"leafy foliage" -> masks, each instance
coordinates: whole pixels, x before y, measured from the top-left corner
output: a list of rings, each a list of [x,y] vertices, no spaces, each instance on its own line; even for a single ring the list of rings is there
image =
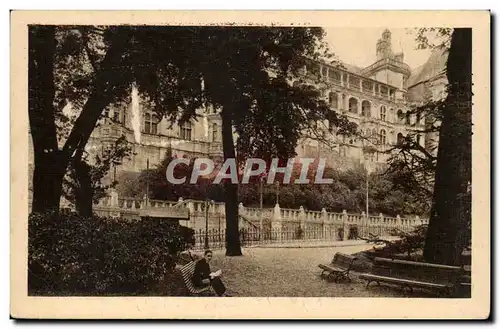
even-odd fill
[[[190,232],[170,222],[145,219],[138,221],[128,221],[110,218],[83,218],[72,212],[62,211],[60,213],[32,214],[29,219],[28,278],[30,294],[106,295],[113,294],[144,294],[153,292],[158,286],[172,278],[177,253],[187,247]],[[168,290],[160,293],[169,294]]]
[[[428,137],[439,134],[443,117],[443,112],[446,105],[446,98],[433,99],[429,84],[424,82],[424,98],[423,102],[411,104],[407,114],[420,118],[425,122],[424,128],[420,127],[415,131],[411,131],[386,152],[391,155],[388,160],[389,167],[388,171],[397,178],[394,182],[397,187],[409,193],[413,193],[422,205],[429,210],[434,190],[435,176],[437,160],[437,146],[429,143],[423,146],[419,143],[418,136],[426,135]],[[419,28],[409,31],[415,34],[416,49],[428,49],[441,50],[443,55],[449,50],[453,29],[447,28]],[[416,126],[420,122],[416,122],[411,125]]]
[[[452,34],[446,73],[448,81],[447,96],[444,101],[442,122],[440,130],[436,169],[435,184],[429,227],[424,250],[424,256],[427,261],[446,264],[460,264],[460,260],[463,249],[468,246],[470,235],[471,210],[470,195],[471,177],[472,104],[472,30],[468,28],[455,28]]]
[[[106,195],[107,190],[116,186],[117,181],[104,182],[103,178],[110,172],[111,167],[121,164],[124,159],[129,159],[131,154],[131,147],[123,135],[122,137],[116,140],[113,144],[103,147],[100,154],[98,153],[90,154],[86,152],[81,160],[84,163],[80,165],[86,166],[92,191],[92,200],[95,204]],[[78,178],[78,173],[75,167],[75,162],[71,162],[68,171],[69,171],[63,182],[63,196],[75,205],[78,193],[86,187],[82,187],[82,180]]]
[[[400,253],[406,252],[409,258],[411,258],[412,253],[419,250],[422,250],[424,246],[427,229],[427,225],[419,225],[409,232],[407,232],[395,229],[392,234],[401,238],[398,242],[398,248]]]
[[[366,190],[366,174],[363,168],[359,167],[348,170],[335,170],[326,167],[322,178],[333,178],[332,184],[313,184],[318,164],[313,162],[310,166],[307,176],[311,184],[292,184],[300,177],[301,165],[295,166],[291,180],[291,184],[271,184],[263,183],[263,207],[273,207],[276,202],[276,193],[278,189],[279,204],[283,208],[297,208],[301,206],[309,210],[320,210],[324,207],[327,211],[336,212],[346,211],[359,213],[365,210]],[[149,179],[149,188],[150,198],[154,199],[176,201],[180,198],[186,199],[201,200],[208,198],[217,202],[225,202],[224,184],[213,184],[213,177],[199,178],[197,184],[186,183],[175,185],[168,182],[165,175],[166,168],[171,158],[167,158],[157,168],[151,169],[148,174],[144,171],[136,177],[130,176],[129,180],[122,179],[118,187],[120,195],[131,197],[142,198],[146,192],[146,180]],[[422,204],[417,196],[409,191],[398,187],[398,180],[402,178],[401,174],[388,173],[383,171],[377,171],[369,174],[369,201],[370,213],[382,213],[389,216],[404,215],[427,215],[429,204]],[[260,195],[259,178],[253,175],[248,184],[241,184],[238,189],[239,201],[248,207],[258,207],[260,203]],[[190,166],[180,165],[176,166],[175,177],[191,177],[193,158]],[[283,182],[283,174],[276,174],[276,181]]]

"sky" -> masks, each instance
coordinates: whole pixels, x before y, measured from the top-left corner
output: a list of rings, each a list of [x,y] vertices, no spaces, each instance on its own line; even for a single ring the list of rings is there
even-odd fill
[[[326,33],[325,40],[329,45],[331,51],[342,61],[356,66],[363,67],[368,66],[376,61],[376,44],[378,39],[381,38],[382,33],[385,28],[330,28],[324,27]],[[392,50],[396,53],[403,51],[404,55],[404,61],[413,69],[425,63],[430,54],[429,50],[416,50],[415,35],[402,28],[390,28],[392,43]]]

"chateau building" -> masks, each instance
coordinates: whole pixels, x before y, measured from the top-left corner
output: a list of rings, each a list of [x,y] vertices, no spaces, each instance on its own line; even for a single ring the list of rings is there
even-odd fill
[[[365,138],[352,138],[332,135],[332,143],[323,143],[305,138],[301,140],[296,150],[298,157],[322,157],[327,159],[327,165],[336,168],[348,168],[367,160],[373,167],[386,164],[388,154],[383,153],[409,133],[414,134],[421,145],[425,147],[427,136],[418,132],[424,130],[426,118],[409,113],[411,104],[424,101],[423,96],[428,88],[434,88],[437,80],[442,84],[442,73],[434,67],[430,69],[427,63],[413,71],[404,61],[404,53],[393,53],[392,46],[391,31],[385,30],[375,47],[377,61],[367,67],[362,68],[347,64],[333,65],[322,62],[310,62],[304,67],[303,72],[305,78],[320,89],[332,110],[344,114],[352,121],[358,124]],[[216,158],[222,158],[221,128],[221,116],[213,109],[202,109],[198,111],[200,117],[181,126],[156,118],[154,113],[144,110],[140,103],[136,101],[137,113],[134,118],[134,101],[127,108],[111,109],[105,113],[107,117],[95,130],[89,143],[89,148],[97,149],[107,142],[112,142],[124,134],[132,144],[134,154],[131,160],[126,160],[117,168],[118,172],[125,171],[138,171],[146,169],[148,161],[151,167],[163,160],[167,151],[170,147],[174,154]],[[441,52],[430,57],[431,66],[435,66],[437,60],[446,64],[446,59]],[[363,147],[368,141],[378,151],[367,155],[363,154]],[[134,130],[134,125],[140,132],[140,138]]]
[[[412,70],[404,61],[404,53],[393,53],[392,47],[391,32],[386,29],[374,46],[377,60],[367,67],[362,68],[347,64],[333,65],[318,61],[309,63],[302,69],[305,80],[319,88],[332,110],[344,114],[352,121],[357,123],[365,138],[351,138],[332,135],[333,143],[323,144],[303,137],[296,149],[297,157],[322,157],[327,159],[327,166],[335,168],[349,168],[357,164],[365,163],[373,167],[382,166],[387,162],[388,154],[383,153],[408,134],[412,134],[422,146],[429,147],[436,142],[436,136],[422,133],[426,124],[426,118],[410,113],[411,106],[443,97],[446,84],[445,70],[447,55],[446,50],[436,49],[425,64]],[[112,175],[124,172],[138,172],[161,162],[170,148],[176,155],[200,156],[218,159],[223,158],[221,138],[221,117],[214,108],[198,110],[199,117],[180,126],[164,119],[160,120],[142,104],[137,94],[133,92],[132,101],[128,106],[120,108],[110,108],[105,112],[105,116],[92,134],[87,146],[88,150],[98,152],[105,144],[113,142],[124,134],[132,146],[132,156],[114,169]],[[363,153],[363,146],[369,143],[378,151],[367,155]],[[30,137],[30,168],[32,173],[33,155]]]

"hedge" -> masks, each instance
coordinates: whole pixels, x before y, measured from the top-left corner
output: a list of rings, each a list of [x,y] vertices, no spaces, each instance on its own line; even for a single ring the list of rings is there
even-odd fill
[[[119,219],[97,217],[83,218],[72,212],[63,211],[59,213],[31,214],[29,220],[28,290],[31,295],[121,295],[169,294],[168,282],[172,282],[176,258],[180,250],[185,250],[192,233],[173,222],[150,219],[131,221]]]

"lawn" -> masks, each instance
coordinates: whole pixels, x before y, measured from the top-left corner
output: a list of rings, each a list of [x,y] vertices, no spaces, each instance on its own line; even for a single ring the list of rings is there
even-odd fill
[[[355,272],[350,276],[354,279],[352,283],[341,283],[329,282],[319,277],[321,270],[318,266],[319,263],[329,263],[336,251],[350,254],[362,251],[371,246],[367,245],[354,246],[313,248],[243,248],[243,256],[235,257],[226,257],[223,251],[215,251],[211,266],[213,270],[221,268],[223,272],[223,279],[229,291],[233,296],[246,297],[407,297],[397,287],[371,285],[367,290],[365,282],[358,279]],[[422,291],[415,291],[411,297],[435,297],[430,294]]]

